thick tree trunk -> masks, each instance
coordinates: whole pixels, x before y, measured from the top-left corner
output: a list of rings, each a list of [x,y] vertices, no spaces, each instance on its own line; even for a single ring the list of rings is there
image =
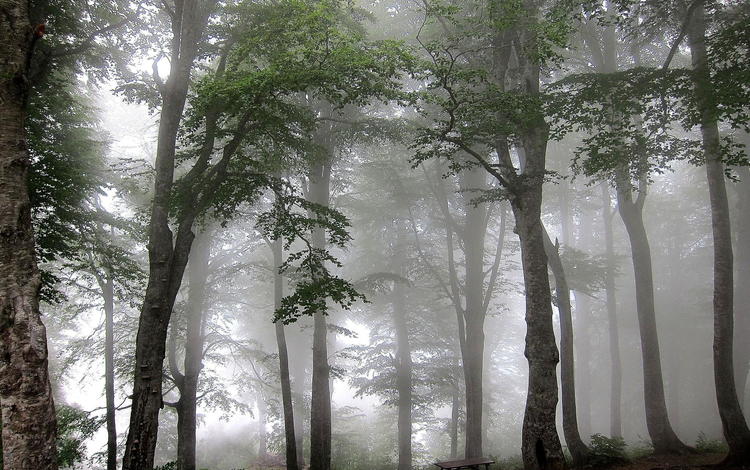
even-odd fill
[[[486,315],[486,308],[484,304],[484,248],[487,211],[486,204],[473,205],[472,200],[480,196],[480,191],[486,189],[486,172],[477,166],[463,171],[461,188],[464,192],[466,217],[463,236],[463,249],[465,257],[465,295],[466,307],[464,312],[465,326],[465,340],[462,357],[464,374],[466,406],[465,458],[481,457],[483,453],[482,444],[483,428],[482,424],[483,400],[483,393],[484,323]]]
[[[295,435],[294,414],[289,366],[289,359],[284,326],[282,322],[275,322],[275,330],[279,360],[280,382],[281,388],[285,434],[286,456],[287,468],[291,470],[298,470],[297,443]],[[272,244],[272,248],[274,264],[274,310],[280,308],[283,295],[283,277],[278,271],[283,261],[283,252],[282,239],[277,239]]]
[[[573,339],[573,327],[570,296],[570,292],[561,260],[559,256],[558,248],[550,239],[543,227],[544,247],[549,265],[555,279],[555,287],[557,304],[560,320],[560,335],[561,385],[563,420],[563,430],[566,444],[571,454],[573,466],[578,467],[585,465],[590,451],[581,439],[578,427],[576,404]]]
[[[330,470],[331,460],[331,415],[330,370],[328,358],[326,312],[319,311],[314,313],[313,350],[313,365],[310,438],[310,470]],[[310,200],[316,203],[327,206],[329,202],[331,161],[333,155],[329,155],[328,162],[316,162],[311,166],[310,175]],[[312,238],[313,247],[319,249],[326,249],[326,243],[325,234],[322,228],[315,228]]]
[[[655,312],[653,275],[650,246],[643,220],[642,208],[643,200],[633,201],[631,183],[625,169],[621,169],[616,180],[618,209],[627,231],[630,243],[635,278],[636,306],[640,333],[644,380],[644,399],[648,432],[656,453],[686,453],[690,450],[676,435],[669,421],[666,404]]]
[[[396,353],[398,405],[398,470],[411,470],[412,466],[412,366],[411,351],[406,314],[405,297],[403,286],[396,282],[393,294],[393,310],[397,349]]]
[[[117,444],[115,390],[114,377],[115,373],[114,368],[114,300],[113,277],[111,269],[107,269],[102,292],[104,301],[105,321],[105,386],[106,408],[107,452],[107,470],[117,470]]]
[[[735,323],[734,346],[735,380],[739,402],[742,406],[747,395],[748,373],[750,369],[750,341],[746,341],[750,336],[750,169],[743,167],[737,169],[741,181],[736,184],[737,197],[735,223],[735,282],[734,297]],[[747,408],[743,409],[747,414]]]
[[[605,235],[605,254],[606,260],[605,283],[606,301],[608,324],[610,359],[610,437],[622,437],[621,403],[622,399],[622,366],[620,354],[619,333],[617,313],[615,280],[616,262],[614,248],[614,239],[612,221],[611,199],[608,185],[604,182],[601,186],[602,194],[602,213]]]
[[[179,3],[173,14],[172,27],[173,31],[170,74],[162,90],[162,106],[160,115],[155,166],[155,187],[149,229],[149,279],[139,320],[139,326],[136,342],[134,382],[130,423],[123,464],[123,470],[152,470],[157,437],[159,410],[163,407],[162,394],[162,378],[166,336],[175,298],[181,283],[193,239],[192,220],[181,224],[173,245],[173,234],[169,226],[169,214],[171,203],[177,135],[187,94],[192,67],[212,3],[195,0],[186,0]]]
[[[46,330],[41,320],[39,305],[40,274],[36,265],[27,177],[30,164],[25,132],[26,100],[28,93],[28,59],[32,52],[34,37],[30,21],[27,1],[9,0],[0,3],[0,84],[0,406],[2,413],[2,438],[4,465],[8,470],[42,470],[57,469],[56,431],[56,419],[51,387],[48,374],[48,356]]]
[[[725,438],[729,446],[729,454],[724,463],[736,465],[750,465],[750,431],[742,412],[736,391],[733,362],[733,330],[734,324],[733,301],[733,256],[729,207],[725,184],[724,165],[722,161],[721,146],[706,47],[706,22],[703,2],[699,2],[690,21],[688,33],[694,73],[692,77],[700,115],[700,123],[710,199],[714,253],[714,291],[713,298],[714,320],[714,374],[717,400]]]

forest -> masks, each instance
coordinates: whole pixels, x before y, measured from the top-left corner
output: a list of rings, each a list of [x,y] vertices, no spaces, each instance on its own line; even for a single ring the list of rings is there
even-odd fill
[[[730,0],[0,0],[0,470],[252,470],[600,469],[665,470],[750,469],[750,161],[750,2]]]

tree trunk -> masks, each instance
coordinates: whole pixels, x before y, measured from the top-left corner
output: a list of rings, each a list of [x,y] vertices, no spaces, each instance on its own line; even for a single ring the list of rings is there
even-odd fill
[[[197,396],[200,372],[202,369],[203,351],[205,340],[205,327],[207,319],[207,283],[208,279],[211,239],[210,233],[204,231],[196,240],[190,262],[188,273],[188,281],[187,322],[184,363],[184,373],[180,390],[180,403],[178,419],[178,470],[195,470],[196,464]]]
[[[113,277],[111,269],[107,269],[102,292],[104,301],[105,321],[105,385],[106,407],[107,451],[107,470],[117,470],[117,444],[115,390],[114,377],[115,373],[114,368],[114,300]]]
[[[184,0],[173,12],[170,74],[162,90],[162,106],[160,115],[155,166],[155,187],[149,229],[149,279],[139,320],[135,357],[136,361],[129,432],[123,462],[123,470],[152,470],[157,437],[159,410],[163,407],[162,394],[162,379],[167,331],[176,295],[181,283],[193,238],[192,221],[181,223],[173,246],[173,234],[169,226],[169,216],[173,183],[177,134],[185,104],[191,71],[212,3],[195,0]]]
[[[622,437],[621,403],[622,399],[622,365],[620,355],[619,334],[617,312],[615,281],[616,264],[615,257],[610,193],[608,185],[604,182],[601,186],[602,190],[602,216],[604,225],[606,250],[605,254],[606,258],[605,285],[611,367],[610,374],[610,437]]]
[[[258,456],[262,461],[267,457],[268,451],[268,435],[266,430],[267,412],[267,406],[262,393],[258,393],[256,400],[258,408],[258,435],[259,439]]]
[[[562,263],[559,256],[558,247],[552,243],[545,229],[543,227],[544,247],[549,265],[555,279],[555,287],[557,304],[560,320],[560,332],[561,382],[564,437],[572,458],[573,466],[580,467],[587,463],[589,451],[580,436],[577,419],[575,385],[573,338],[573,327],[570,298],[570,293]]]
[[[734,302],[736,324],[734,338],[735,382],[739,401],[742,406],[747,394],[748,373],[750,366],[750,341],[746,341],[750,334],[750,170],[746,167],[737,168],[741,181],[736,184],[737,196],[735,234],[736,232],[735,245],[736,249]],[[747,407],[743,410],[747,413]]]
[[[465,458],[474,458],[483,456],[482,442],[483,430],[482,422],[483,380],[484,332],[483,328],[487,310],[484,305],[484,248],[487,211],[486,204],[473,204],[472,200],[480,196],[480,191],[486,189],[486,172],[477,166],[463,171],[461,185],[465,200],[466,217],[463,235],[463,249],[465,257],[465,297],[466,307],[464,312],[465,324],[465,340],[462,357],[464,374],[466,407]]]
[[[642,215],[643,196],[633,202],[631,185],[626,168],[621,168],[616,179],[618,209],[627,231],[630,243],[635,278],[636,306],[640,333],[644,380],[644,399],[648,432],[653,444],[655,452],[659,454],[680,453],[689,452],[689,448],[679,439],[673,430],[668,417],[665,397],[655,312],[653,274],[650,247]]]
[[[27,74],[35,38],[29,21],[28,1],[6,0],[0,6],[0,66],[0,168],[0,269],[0,406],[2,413],[2,442],[5,468],[13,470],[42,470],[57,469],[56,418],[48,370],[48,356],[46,332],[39,309],[39,293],[41,279],[36,262],[27,179],[30,164],[25,132],[26,104],[29,88]]]
[[[458,446],[458,436],[460,412],[460,399],[458,386],[453,389],[452,400],[451,416],[450,427],[450,449],[451,447],[450,456],[452,458],[457,458]]]
[[[735,465],[750,465],[750,431],[742,412],[735,387],[733,361],[733,258],[729,207],[724,178],[724,166],[722,159],[716,109],[711,81],[705,40],[706,34],[705,10],[703,2],[699,2],[693,13],[688,30],[693,70],[692,78],[700,116],[700,123],[710,199],[714,253],[714,292],[713,297],[714,319],[714,374],[717,400],[725,438],[729,446],[729,454],[724,463]]]
[[[575,348],[577,413],[580,434],[584,443],[588,442],[592,433],[591,416],[591,390],[592,386],[591,375],[591,357],[592,349],[591,338],[594,327],[594,318],[592,314],[592,306],[591,297],[585,292],[575,292],[575,327],[576,335]],[[592,215],[586,206],[585,200],[581,208],[580,225],[579,250],[591,252],[595,249],[595,245],[592,219]]]
[[[282,397],[285,437],[287,469],[298,470],[297,449],[297,442],[295,436],[294,414],[289,366],[289,360],[284,325],[279,320],[275,325],[275,329],[279,361],[280,381]],[[283,277],[278,271],[283,261],[283,248],[281,238],[272,242],[272,246],[274,265],[274,310],[280,308],[283,295]]]
[[[305,404],[306,369],[302,361],[298,360],[293,362],[291,367],[293,378],[292,386],[293,398],[292,402],[294,410],[294,424],[297,454],[297,465],[300,470],[305,467],[304,449],[305,429],[306,403]],[[293,357],[303,357],[293,353]]]
[[[411,470],[412,465],[412,365],[411,352],[405,306],[405,293],[402,285],[397,282],[394,287],[393,298],[393,310],[397,349],[396,354],[398,406],[398,470]]]
[[[328,358],[326,311],[319,311],[314,313],[313,352],[313,364],[310,442],[310,470],[330,470],[331,460],[331,415],[330,370]],[[312,163],[310,174],[310,201],[327,206],[329,201],[330,181],[330,163],[332,159],[332,150],[329,148],[329,161]],[[322,228],[315,228],[312,238],[313,247],[317,249],[326,249],[326,243],[325,234]]]

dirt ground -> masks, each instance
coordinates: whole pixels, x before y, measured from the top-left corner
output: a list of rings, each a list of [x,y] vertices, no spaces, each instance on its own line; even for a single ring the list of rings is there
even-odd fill
[[[700,455],[676,456],[651,456],[642,458],[628,464],[611,467],[612,469],[623,470],[686,470],[709,469],[716,469],[721,468],[725,470],[730,470],[728,467],[719,467],[715,465],[723,460],[724,454],[698,454]],[[735,467],[731,470],[743,470]],[[745,467],[745,469],[750,470],[750,468]]]

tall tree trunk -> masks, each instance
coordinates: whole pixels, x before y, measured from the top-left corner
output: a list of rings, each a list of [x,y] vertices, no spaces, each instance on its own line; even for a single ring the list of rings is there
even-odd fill
[[[735,245],[736,249],[734,302],[735,312],[734,356],[735,362],[735,383],[740,404],[743,405],[747,392],[748,372],[750,368],[750,341],[746,341],[750,334],[750,170],[746,167],[737,168],[741,181],[736,184],[737,195],[735,234],[736,232]],[[744,408],[745,414],[748,408]]]
[[[109,267],[106,271],[106,277],[102,292],[104,301],[105,321],[105,386],[106,408],[107,452],[107,470],[117,470],[117,444],[115,390],[114,377],[115,373],[114,368],[114,296],[113,275]]]
[[[486,310],[484,303],[484,247],[487,222],[487,211],[486,204],[474,204],[472,200],[480,196],[480,191],[487,188],[485,171],[477,166],[462,171],[461,189],[464,193],[466,217],[463,235],[463,249],[465,257],[465,295],[466,307],[464,311],[465,327],[465,341],[462,353],[465,387],[466,409],[465,458],[481,457],[483,453],[482,444],[483,428],[482,424],[483,392],[484,325]]]
[[[42,470],[57,469],[56,419],[51,387],[48,374],[48,356],[46,332],[39,310],[39,293],[41,279],[36,262],[27,179],[30,163],[25,130],[26,106],[29,89],[28,69],[34,41],[38,40],[30,23],[27,1],[7,0],[0,4],[0,56],[0,288],[0,406],[2,413],[2,442],[5,468],[15,470]]]
[[[181,223],[175,241],[169,225],[169,218],[174,172],[177,135],[186,99],[192,66],[214,1],[185,0],[177,3],[172,15],[171,67],[169,77],[161,88],[162,104],[160,115],[155,166],[155,187],[149,229],[149,279],[141,312],[136,340],[135,367],[130,424],[123,462],[123,470],[152,470],[157,437],[159,410],[163,407],[162,394],[162,379],[167,331],[176,295],[180,286],[194,236],[192,232],[192,221]]]
[[[319,311],[314,313],[313,350],[313,364],[310,442],[310,470],[330,470],[331,460],[331,415],[330,370],[328,358],[326,311]],[[332,149],[327,149],[329,154],[326,162],[317,161],[311,165],[310,174],[310,200],[321,205],[327,206],[329,202]],[[316,228],[312,236],[312,246],[317,249],[326,249],[326,244],[325,234],[322,228]]]
[[[560,320],[560,329],[561,385],[564,437],[572,458],[573,466],[578,467],[585,465],[588,459],[589,451],[580,436],[577,419],[575,386],[573,325],[571,309],[570,292],[561,260],[559,256],[558,246],[552,243],[545,229],[543,227],[544,247],[549,265],[555,279],[555,287],[557,304]]]
[[[587,442],[592,433],[591,418],[591,353],[592,349],[591,342],[591,332],[594,327],[593,323],[592,304],[590,296],[583,292],[575,292],[575,323],[576,339],[575,344],[577,415],[579,419],[579,430],[584,442]],[[590,252],[594,250],[594,233],[591,213],[586,206],[585,200],[581,208],[579,249]]]
[[[640,333],[644,380],[644,399],[648,432],[656,453],[689,453],[689,448],[682,443],[673,430],[668,417],[665,396],[654,301],[654,291],[651,253],[647,234],[644,224],[642,211],[644,200],[643,193],[639,193],[639,200],[633,201],[632,186],[626,168],[620,168],[616,181],[618,209],[627,231],[630,243],[635,278],[636,306]]]
[[[178,418],[178,470],[195,470],[196,464],[197,396],[200,372],[202,368],[203,353],[207,315],[207,286],[209,267],[211,236],[209,232],[204,232],[197,237],[190,261],[188,272],[188,283],[187,322],[184,363],[184,373],[180,390],[180,404]]]
[[[458,454],[458,437],[459,429],[460,407],[460,395],[458,387],[457,385],[453,390],[452,399],[451,418],[449,431],[450,437],[450,458],[457,458]]]
[[[616,265],[612,219],[611,199],[608,184],[604,183],[601,185],[602,197],[602,216],[605,234],[605,256],[606,260],[605,283],[606,301],[608,324],[610,359],[610,437],[622,437],[621,403],[622,399],[622,366],[620,354],[619,333],[617,313],[615,279]]]
[[[294,424],[297,454],[297,465],[300,470],[305,467],[304,449],[305,427],[306,406],[305,399],[306,373],[304,363],[299,360],[293,362],[291,366],[292,378],[292,390],[293,398],[292,402],[294,410]],[[294,357],[303,357],[299,355],[293,354]]]
[[[733,362],[733,328],[734,324],[733,301],[733,256],[729,207],[725,184],[724,165],[722,161],[720,137],[718,128],[716,106],[713,94],[706,47],[706,25],[704,4],[700,0],[690,20],[688,35],[691,51],[693,71],[692,78],[700,116],[700,123],[710,199],[714,253],[714,292],[713,297],[714,319],[714,374],[717,400],[725,438],[729,446],[729,454],[724,462],[736,465],[750,465],[750,431],[742,412],[736,391]]]
[[[268,435],[266,430],[267,412],[267,406],[262,393],[258,393],[256,400],[258,408],[258,435],[259,439],[258,456],[262,461],[268,456]]]
[[[393,295],[393,310],[397,349],[396,353],[397,375],[398,409],[398,470],[411,470],[412,466],[412,362],[405,302],[405,295],[403,286],[399,283],[395,283]]]
[[[284,324],[278,320],[275,324],[276,339],[279,358],[280,382],[281,387],[285,436],[286,456],[287,468],[291,470],[297,470],[302,467],[298,466],[297,449],[297,443],[295,435],[294,413],[289,366],[289,359]],[[280,308],[283,295],[283,275],[278,271],[283,262],[283,246],[281,238],[272,242],[272,248],[274,264],[274,310]]]

